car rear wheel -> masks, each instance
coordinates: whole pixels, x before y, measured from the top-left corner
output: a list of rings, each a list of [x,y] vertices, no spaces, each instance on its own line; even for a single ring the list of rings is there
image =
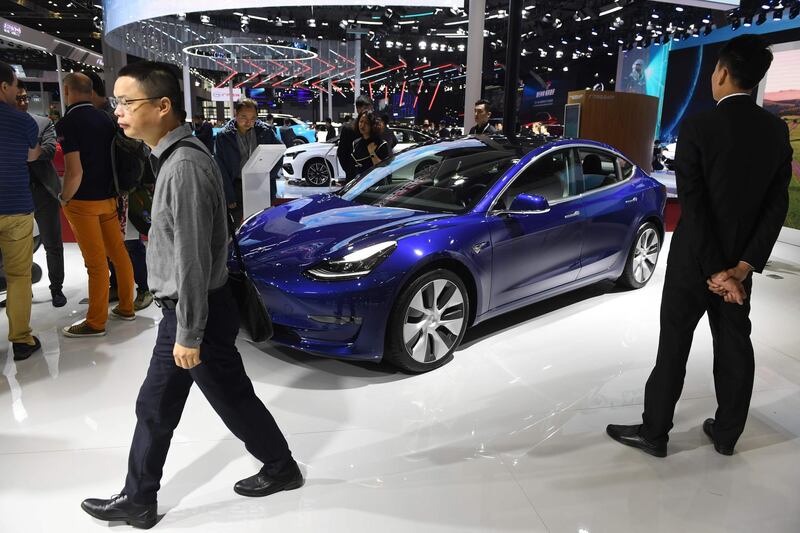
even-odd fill
[[[384,357],[387,361],[405,371],[416,373],[426,372],[442,366],[452,360],[454,351],[461,342],[468,325],[469,309],[469,298],[464,284],[460,277],[448,270],[439,269],[425,274],[416,280],[403,290],[396,302],[389,321],[386,351]]]
[[[623,274],[618,280],[619,284],[629,288],[636,289],[641,288],[649,282],[655,270],[661,249],[661,234],[655,224],[647,222],[639,228],[628,256]]]
[[[308,184],[312,186],[319,187],[329,186],[331,179],[331,173],[328,164],[322,159],[317,158],[307,162],[303,169],[303,177]]]

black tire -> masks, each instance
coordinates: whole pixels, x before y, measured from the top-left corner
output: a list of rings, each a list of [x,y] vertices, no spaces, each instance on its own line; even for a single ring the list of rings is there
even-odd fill
[[[305,138],[301,137],[296,137],[292,142],[292,146],[297,146],[305,144],[309,143],[308,142]]]
[[[662,247],[662,234],[656,225],[651,222],[645,222],[638,229],[626,259],[625,267],[622,274],[617,281],[619,285],[632,289],[638,289],[644,286],[652,279]],[[642,244],[646,247],[649,253],[643,254]],[[647,235],[642,243],[643,235]]]
[[[331,169],[325,160],[320,158],[315,158],[307,161],[302,170],[302,177],[307,185],[317,187],[326,187],[330,186],[332,175]],[[324,176],[322,173],[324,168]]]
[[[470,309],[469,294],[461,278],[450,270],[438,269],[424,274],[405,287],[397,299],[390,315],[387,327],[387,336],[384,359],[401,370],[411,373],[424,373],[440,367],[452,360],[454,352],[460,344],[468,325]],[[443,300],[436,305],[437,310],[443,313],[434,320],[436,340],[433,333],[425,333],[423,325],[416,336],[417,342],[408,343],[418,347],[423,342],[426,362],[415,359],[404,338],[404,331],[407,320],[417,320],[420,325],[429,320],[424,318],[422,314],[410,307],[417,294],[424,300]],[[462,321],[457,333],[437,322],[446,317],[446,322]],[[444,286],[442,291],[437,299],[435,285]],[[440,304],[443,306],[452,305],[438,310]],[[437,348],[441,353],[436,355]],[[408,324],[413,328],[414,324]]]

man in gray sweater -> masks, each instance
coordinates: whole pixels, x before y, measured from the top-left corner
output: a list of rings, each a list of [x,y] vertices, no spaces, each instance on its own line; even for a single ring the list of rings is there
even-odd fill
[[[220,172],[206,148],[193,134],[179,105],[182,99],[177,78],[168,65],[142,61],[121,68],[111,101],[126,136],[142,140],[152,148],[151,163],[157,176],[147,254],[148,282],[163,315],[150,365],[136,404],[137,423],[130,452],[127,478],[121,494],[108,499],[86,499],[81,506],[88,514],[103,521],[123,521],[139,528],[151,528],[157,521],[157,493],[171,437],[179,422],[191,385],[195,382],[231,432],[244,442],[246,449],[265,465],[258,473],[235,484],[234,491],[245,496],[262,496],[303,486],[303,477],[275,420],[256,395],[235,345],[239,324],[238,307],[227,284],[228,239],[225,200]]]

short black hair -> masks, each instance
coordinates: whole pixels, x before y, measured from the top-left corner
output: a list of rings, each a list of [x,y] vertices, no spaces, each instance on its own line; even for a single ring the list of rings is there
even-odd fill
[[[481,100],[476,101],[474,105],[474,107],[481,105],[485,106],[485,107],[487,111],[491,111],[491,104],[488,100],[484,99],[479,99]]]
[[[22,80],[18,80],[18,84],[17,86],[18,92],[22,91],[26,91],[27,93],[27,89],[23,81]]]
[[[196,113],[192,116],[197,119],[201,119],[205,120],[205,116],[201,113]]]
[[[245,108],[252,109],[258,112],[258,105],[256,101],[248,98],[249,99],[243,99],[235,103],[234,106],[235,113],[238,113],[241,109]]]
[[[0,60],[0,83],[5,83],[12,84],[16,75],[15,70],[8,64]]]
[[[83,71],[82,73],[91,79],[92,83],[92,89],[97,95],[101,97],[105,97],[106,95],[105,83],[97,73],[93,71]]]
[[[169,98],[172,106],[173,114],[183,123],[187,117],[182,105],[180,84],[172,66],[165,63],[149,61],[139,61],[125,65],[118,73],[118,77],[130,77],[137,80],[148,97],[164,97]]]
[[[769,48],[769,43],[762,35],[746,34],[735,38],[726,43],[720,52],[718,60],[721,66],[727,68],[735,85],[741,89],[750,90],[757,86],[770,68],[773,58],[773,54]]]
[[[269,112],[266,116],[267,121],[268,120],[273,120],[274,122],[274,116],[270,113]]]
[[[325,122],[332,122],[332,121],[331,117],[326,117],[325,120]]]
[[[372,101],[368,96],[364,95],[360,95],[356,100],[355,104],[356,108],[365,107],[372,107],[373,105]]]

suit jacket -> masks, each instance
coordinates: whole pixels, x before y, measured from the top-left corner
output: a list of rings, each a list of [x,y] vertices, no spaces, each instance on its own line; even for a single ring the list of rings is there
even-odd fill
[[[40,156],[37,160],[28,163],[31,179],[36,181],[56,198],[61,191],[61,183],[54,166],[53,161],[57,149],[56,142],[57,137],[55,127],[53,123],[49,118],[29,113],[35,120],[39,129],[39,140],[42,151]]]
[[[785,122],[757,105],[749,96],[733,96],[720,102],[715,109],[701,113],[685,120],[680,129],[675,161],[678,196],[681,208],[681,218],[673,237],[669,261],[671,265],[688,267],[706,277],[736,265],[740,261],[746,261],[758,272],[763,271],[786,217],[788,206],[788,188],[791,178],[792,149],[789,140],[788,128]]]
[[[203,120],[203,123],[199,126],[194,127],[195,136],[208,148],[209,152],[213,153],[214,149],[214,141],[213,128],[209,122]]]
[[[487,134],[485,135],[493,134],[497,133],[497,130],[489,123],[488,122],[484,129],[479,133],[482,134]],[[478,125],[476,125],[471,128],[469,133],[472,134],[477,134],[478,132]]]

